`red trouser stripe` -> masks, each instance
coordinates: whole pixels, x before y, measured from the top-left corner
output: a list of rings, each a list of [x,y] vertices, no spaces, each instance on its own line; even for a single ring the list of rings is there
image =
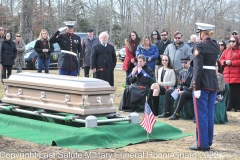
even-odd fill
[[[195,116],[196,126],[198,137],[198,147],[200,147],[200,129],[198,121],[198,105],[197,107],[196,97],[194,96],[193,95],[194,99],[194,104]]]

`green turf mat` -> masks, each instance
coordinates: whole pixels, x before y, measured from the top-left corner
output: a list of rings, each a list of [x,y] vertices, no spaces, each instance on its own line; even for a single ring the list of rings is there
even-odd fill
[[[50,145],[54,143],[58,146],[61,147],[71,148],[81,150],[88,150],[100,148],[116,148],[123,147],[130,144],[134,144],[146,141],[147,137],[146,131],[138,124],[130,124],[127,122],[117,122],[109,124],[99,126],[95,128],[76,127],[46,122],[41,121],[12,115],[4,114],[0,113],[0,135],[29,141],[41,144]],[[172,140],[191,135],[191,134],[182,133],[182,131],[165,123],[157,122],[154,127],[153,132],[148,136],[152,140]]]

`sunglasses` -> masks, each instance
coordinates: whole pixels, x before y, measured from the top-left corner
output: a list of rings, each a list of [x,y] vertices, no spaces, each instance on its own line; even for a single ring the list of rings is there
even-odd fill
[[[224,46],[224,44],[219,44],[220,46]]]
[[[181,37],[175,37],[175,39],[181,39]]]
[[[163,61],[167,61],[169,60],[163,59],[161,60]]]
[[[168,36],[166,34],[162,34],[161,36]]]
[[[239,35],[236,33],[232,33],[232,35]]]
[[[151,34],[154,35],[158,35],[156,34]]]
[[[233,42],[231,43],[233,43],[237,42],[234,40],[229,40],[229,43]]]
[[[22,37],[20,36],[15,36],[18,37]]]
[[[180,62],[183,64],[187,64],[187,62],[185,61]]]
[[[0,29],[0,31],[3,31],[3,29]]]

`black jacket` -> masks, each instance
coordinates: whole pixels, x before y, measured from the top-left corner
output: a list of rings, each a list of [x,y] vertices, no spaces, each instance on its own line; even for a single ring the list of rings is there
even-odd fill
[[[1,47],[0,62],[1,63],[4,65],[14,65],[14,59],[16,58],[17,52],[16,46],[14,42],[11,40],[4,40],[2,43]]]
[[[161,65],[162,64],[160,56],[161,54],[162,56],[167,46],[171,43],[173,43],[169,40],[168,39],[165,43],[161,40],[158,41],[154,44],[158,47],[159,53],[158,58],[156,60],[155,64],[157,65]]]
[[[50,58],[51,51],[52,52],[54,51],[54,47],[52,43],[51,43],[47,40],[37,40],[35,44],[34,49],[38,54],[39,58],[45,59]],[[43,49],[48,49],[48,52],[42,52]]]

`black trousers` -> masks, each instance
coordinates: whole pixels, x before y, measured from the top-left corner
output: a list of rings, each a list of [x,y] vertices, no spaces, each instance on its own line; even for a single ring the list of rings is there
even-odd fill
[[[89,77],[90,66],[84,66],[84,77]]]
[[[186,100],[189,99],[193,98],[192,97],[192,92],[188,91],[184,91],[178,96],[180,96],[179,99],[175,112],[175,113],[179,114],[184,105]],[[166,89],[165,97],[165,101],[164,112],[170,112],[171,102],[171,97],[172,97],[171,95],[174,90],[172,89],[168,89],[167,91]]]
[[[12,72],[12,69],[13,65],[1,65],[3,66],[2,75],[2,79],[4,79],[9,78]],[[6,73],[7,70],[7,74]],[[7,75],[7,77],[5,76]]]

